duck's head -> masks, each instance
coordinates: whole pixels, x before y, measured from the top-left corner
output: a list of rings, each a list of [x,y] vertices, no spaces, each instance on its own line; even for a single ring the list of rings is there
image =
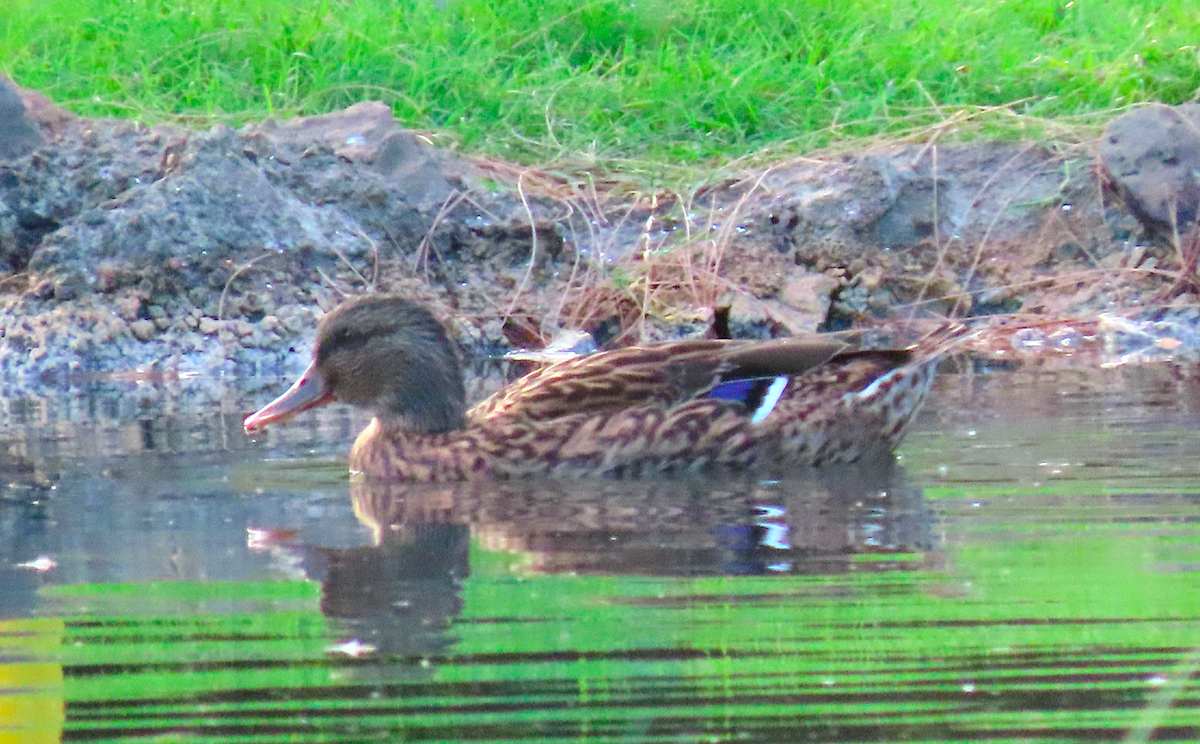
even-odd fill
[[[319,325],[312,363],[287,392],[246,418],[243,423],[247,434],[334,400],[370,409],[382,420],[414,433],[436,433],[462,427],[465,407],[464,387],[456,353],[441,323],[425,307],[404,298],[390,295],[368,295],[347,301],[333,310]]]

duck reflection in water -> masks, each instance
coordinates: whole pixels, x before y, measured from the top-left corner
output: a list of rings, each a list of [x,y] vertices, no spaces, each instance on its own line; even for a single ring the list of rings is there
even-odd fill
[[[656,576],[758,575],[775,573],[818,574],[924,568],[936,554],[931,510],[900,468],[882,463],[877,468],[774,481],[748,477],[622,481],[545,481],[438,484],[402,484],[363,480],[350,484],[354,513],[370,532],[372,545],[348,549],[306,548],[305,567],[309,577],[323,582],[321,610],[342,623],[346,633],[391,654],[437,654],[451,643],[448,631],[463,609],[461,585],[470,575],[469,545],[510,556],[516,574],[559,573]],[[861,562],[861,554],[873,554],[885,559]],[[887,561],[886,554],[905,554],[902,559]]]

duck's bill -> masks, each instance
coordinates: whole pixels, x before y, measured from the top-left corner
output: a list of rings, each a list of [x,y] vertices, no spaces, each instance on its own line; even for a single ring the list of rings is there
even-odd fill
[[[268,425],[285,421],[304,411],[321,406],[333,400],[332,392],[316,369],[315,363],[310,365],[296,382],[284,393],[262,408],[246,417],[243,422],[244,431],[249,434],[264,428]]]

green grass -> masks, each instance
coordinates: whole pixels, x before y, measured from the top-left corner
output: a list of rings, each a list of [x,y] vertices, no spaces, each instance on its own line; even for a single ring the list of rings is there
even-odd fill
[[[384,99],[406,125],[447,133],[466,149],[521,161],[638,159],[662,163],[694,163],[733,158],[780,145],[796,150],[936,124],[959,110],[1012,104],[1014,112],[1039,117],[1078,117],[1149,100],[1177,103],[1194,98],[1200,85],[1200,15],[1189,0],[806,0],[448,0],[442,10],[428,0],[9,0],[0,7],[0,70],[81,114],[129,117],[150,121],[181,118],[198,124],[330,111],[364,99]]]

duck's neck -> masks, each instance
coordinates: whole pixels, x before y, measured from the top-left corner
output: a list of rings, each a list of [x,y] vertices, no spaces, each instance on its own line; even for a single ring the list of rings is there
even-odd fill
[[[486,460],[478,448],[467,446],[469,435],[461,429],[437,433],[414,432],[399,420],[385,416],[376,416],[357,438],[349,457],[350,470],[362,473],[367,477],[393,481],[455,481],[485,475],[487,470]]]
[[[439,441],[462,431],[464,422],[461,417],[445,419],[442,425],[430,426],[428,421],[408,415],[397,415],[384,412],[377,412],[359,438],[377,437],[399,442],[426,442]]]
[[[451,431],[463,428],[465,421],[461,395],[453,395],[434,384],[423,384],[405,389],[388,388],[370,400],[360,405],[374,412],[388,436],[415,436]]]

